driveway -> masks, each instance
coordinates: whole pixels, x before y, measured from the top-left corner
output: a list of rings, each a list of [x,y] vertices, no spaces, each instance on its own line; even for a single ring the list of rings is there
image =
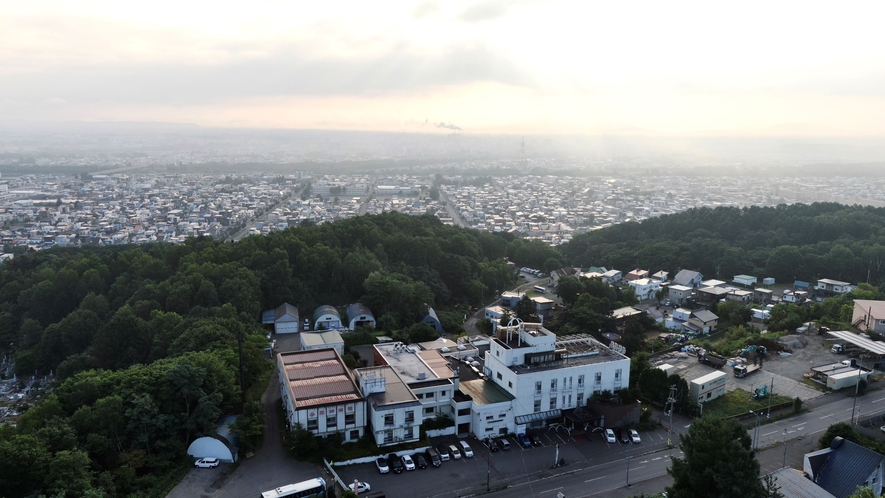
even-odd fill
[[[283,448],[280,437],[277,406],[281,397],[278,374],[275,368],[262,398],[265,411],[265,430],[262,448],[250,457],[241,454],[239,463],[235,465],[222,464],[218,469],[194,469],[168,494],[166,498],[249,498],[261,495],[259,493],[284,485],[324,475],[320,467],[311,463],[299,462],[287,454]],[[297,334],[293,334],[289,337],[277,338],[277,345],[283,351],[297,349]]]

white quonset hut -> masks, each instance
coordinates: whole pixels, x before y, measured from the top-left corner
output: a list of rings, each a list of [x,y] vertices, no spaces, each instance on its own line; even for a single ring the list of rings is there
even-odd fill
[[[697,403],[703,403],[717,398],[724,395],[726,391],[726,380],[727,376],[725,372],[718,371],[707,374],[691,381],[689,387],[690,395]]]
[[[339,312],[332,306],[328,305],[324,305],[317,308],[314,312],[313,317],[314,325],[313,330],[322,330],[337,329],[342,327],[341,318]]]
[[[350,330],[354,330],[359,326],[368,326],[375,327],[376,323],[375,319],[370,309],[362,303],[356,303],[348,306],[345,312],[347,323],[347,328]]]
[[[278,334],[291,333],[295,333],[299,332],[299,313],[297,308],[289,303],[285,303],[277,308],[276,308],[274,316],[274,332]]]
[[[236,417],[232,416],[227,416],[220,419],[216,424],[216,430],[217,432],[215,436],[206,436],[195,439],[188,447],[187,454],[196,458],[216,458],[222,462],[227,463],[233,463],[238,460],[239,444],[239,440],[235,433],[231,430],[231,425],[236,421]]]

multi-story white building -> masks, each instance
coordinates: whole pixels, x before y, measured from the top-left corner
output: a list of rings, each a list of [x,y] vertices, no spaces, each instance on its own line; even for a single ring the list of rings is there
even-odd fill
[[[408,346],[397,342],[375,345],[374,365],[388,365],[394,368],[398,374],[421,403],[422,407],[419,424],[422,420],[440,415],[453,416],[453,409],[452,400],[455,387],[452,379],[456,377],[448,362],[441,354],[439,350],[428,350],[424,351],[415,345]]]
[[[420,437],[420,430],[422,407],[416,396],[392,367],[387,366],[358,369],[357,376],[361,390],[367,398],[367,415],[372,433],[378,446],[385,446],[418,441]]]
[[[635,295],[640,300],[651,299],[655,297],[655,293],[661,288],[661,282],[657,280],[653,280],[646,278],[640,278],[628,282],[629,285],[634,288]]]
[[[562,419],[562,410],[585,406],[587,399],[594,393],[604,391],[615,392],[629,385],[630,359],[621,353],[584,334],[557,339],[556,335],[539,324],[521,323],[511,326],[498,328],[497,335],[491,342],[490,350],[486,352],[484,370],[485,375],[513,397],[514,418],[515,426],[511,430],[521,430],[526,427],[544,427],[549,420]]]
[[[287,352],[276,355],[280,380],[282,401],[290,428],[299,423],[306,429],[321,437],[327,437],[340,432],[344,441],[349,442],[357,441],[363,434],[366,426],[366,401],[336,349],[321,349],[321,350]]]

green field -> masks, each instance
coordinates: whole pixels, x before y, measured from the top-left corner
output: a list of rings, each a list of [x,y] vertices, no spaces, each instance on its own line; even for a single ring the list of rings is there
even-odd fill
[[[705,416],[709,414],[724,417],[728,417],[747,413],[751,410],[756,411],[763,410],[767,410],[769,403],[768,397],[760,400],[753,400],[753,396],[750,392],[740,389],[736,389],[717,399],[704,403],[703,412]],[[785,396],[774,394],[771,402],[772,406],[782,403],[791,402],[791,398]]]

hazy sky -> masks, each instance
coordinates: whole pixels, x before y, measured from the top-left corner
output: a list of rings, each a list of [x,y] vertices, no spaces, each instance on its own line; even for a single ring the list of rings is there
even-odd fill
[[[882,34],[883,2],[540,1],[322,1],[250,0],[246,1],[2,0],[0,22],[0,119],[188,122],[206,126],[320,128],[451,132],[435,126],[442,122],[463,128],[465,133],[621,133],[885,136],[885,38]]]

